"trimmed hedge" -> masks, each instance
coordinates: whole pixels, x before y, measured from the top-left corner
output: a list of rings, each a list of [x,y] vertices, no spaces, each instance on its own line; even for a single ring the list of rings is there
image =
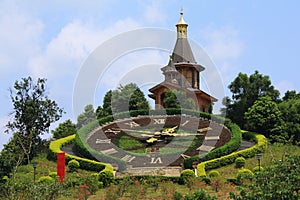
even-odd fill
[[[82,169],[84,169],[92,171],[97,171],[97,172],[101,171],[105,169],[108,170],[113,171],[113,169],[111,165],[109,164],[99,162],[92,160],[87,159],[76,156],[71,155],[66,153],[65,155],[66,157],[66,162],[68,162],[73,159],[77,160],[79,162],[81,170]],[[60,149],[64,146],[73,142],[75,138],[75,134],[51,142],[49,147],[50,151],[48,155],[48,158],[54,160],[56,160],[56,154],[59,153],[64,152]]]
[[[239,126],[233,123],[228,123],[227,126],[231,131],[232,132],[232,136],[231,140],[224,145],[218,148],[214,149],[208,153],[202,156],[203,157],[195,156],[191,157],[184,160],[184,168],[189,169],[191,169],[194,161],[199,163],[202,162],[216,158],[226,155],[227,155],[237,150],[240,146],[242,138],[242,134],[240,129]]]
[[[229,154],[221,157],[206,161],[201,163],[197,165],[198,176],[206,176],[206,174],[205,170],[218,168],[230,164],[234,163],[235,159],[239,157],[249,158],[253,157],[258,153],[264,152],[266,149],[268,144],[268,140],[263,135],[251,132],[247,132],[243,131],[243,134],[245,134],[256,142],[256,145],[252,146],[252,147]]]

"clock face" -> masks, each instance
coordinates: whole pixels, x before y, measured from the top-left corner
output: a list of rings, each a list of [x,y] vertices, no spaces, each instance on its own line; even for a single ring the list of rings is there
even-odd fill
[[[207,120],[189,116],[179,116],[164,115],[160,116],[142,116],[115,121],[100,127],[91,133],[86,140],[88,145],[96,151],[106,155],[118,158],[126,162],[127,166],[136,167],[150,167],[173,166],[181,166],[184,158],[196,155],[200,155],[214,148],[218,142],[221,134],[223,131],[223,126],[211,122]]]

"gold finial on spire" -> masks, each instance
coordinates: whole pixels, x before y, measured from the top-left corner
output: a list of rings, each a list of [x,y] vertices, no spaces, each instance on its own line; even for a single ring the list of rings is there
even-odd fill
[[[169,56],[169,60],[172,61],[172,54],[170,52]]]
[[[183,16],[183,9],[181,8],[180,14],[180,18],[177,24],[176,23],[177,31],[177,38],[187,38],[187,28],[188,24],[184,21]]]

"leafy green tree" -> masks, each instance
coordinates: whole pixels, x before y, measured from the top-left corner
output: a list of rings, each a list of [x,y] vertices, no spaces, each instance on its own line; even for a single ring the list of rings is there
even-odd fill
[[[296,156],[288,156],[282,161],[275,161],[272,166],[267,167],[264,171],[257,172],[253,178],[251,183],[247,185],[243,185],[239,194],[230,193],[230,198],[237,200],[253,200],[262,199],[298,200],[300,197],[299,188],[300,190],[300,155]]]
[[[165,92],[165,96],[163,100],[165,107],[170,108],[180,108],[191,109],[195,109],[195,104],[192,98],[189,98],[187,97],[185,92],[176,90],[168,90]]]
[[[112,94],[112,90],[109,90],[105,95],[103,99],[103,103],[102,107],[100,106],[97,107],[96,112],[97,118],[101,118],[109,115],[112,115],[111,100]]]
[[[255,101],[253,106],[251,106],[245,114],[245,118],[247,121],[246,128],[249,130],[257,132],[262,133],[267,137],[271,138],[275,141],[279,141],[281,142],[286,140],[287,139],[286,135],[284,131],[284,123],[282,117],[282,115],[278,107],[277,103],[276,103],[269,97],[259,97],[257,101]]]
[[[124,86],[120,85],[117,90],[112,91],[111,101],[112,109],[114,113],[127,111],[130,110],[149,110],[150,107],[148,102],[143,92],[139,89],[137,85],[133,83],[131,83]]]
[[[64,122],[60,123],[58,127],[54,130],[51,131],[53,135],[54,138],[56,139],[63,138],[76,133],[77,132],[76,125],[72,123],[73,122],[69,119]]]
[[[234,122],[238,124],[240,127],[244,127],[245,121],[244,117],[244,113],[251,107],[258,98],[264,96],[268,96],[274,101],[278,101],[279,95],[279,91],[275,89],[270,80],[269,77],[261,74],[256,70],[255,73],[249,76],[247,74],[239,73],[237,77],[232,81],[228,87],[232,93],[232,98],[226,97],[223,103],[226,106],[227,116],[229,118]],[[223,108],[222,113],[225,113],[225,110]]]
[[[6,132],[12,132],[15,134],[15,138],[20,145],[27,161],[29,163],[31,158],[35,153],[34,149],[38,148],[38,145],[41,144],[41,140],[40,135],[49,132],[49,128],[52,123],[60,119],[64,110],[60,109],[54,100],[50,100],[46,94],[46,86],[45,88],[46,79],[39,79],[35,83],[31,77],[24,78],[20,81],[16,81],[13,89],[10,89],[10,95],[14,110],[12,114],[12,120],[8,122]]]
[[[300,98],[297,97],[297,95],[293,97],[286,98],[286,100],[281,102],[278,106],[280,111],[281,111],[283,119],[284,120],[286,125],[285,127],[285,131],[290,139],[290,141],[294,143],[299,145],[300,143]]]
[[[289,89],[285,94],[283,98],[281,99],[284,101],[290,100],[293,99],[300,99],[300,93],[296,93],[296,91],[294,90],[289,91]]]
[[[14,175],[19,165],[23,164],[25,155],[20,144],[18,142],[16,138],[17,137],[15,133],[13,136],[7,144],[4,144],[3,148],[0,154],[0,178],[2,179],[3,176],[8,176],[12,171]]]
[[[96,118],[96,114],[94,110],[93,105],[89,104],[90,105],[86,105],[84,109],[84,112],[77,117],[77,128],[80,128],[85,125],[95,120]]]

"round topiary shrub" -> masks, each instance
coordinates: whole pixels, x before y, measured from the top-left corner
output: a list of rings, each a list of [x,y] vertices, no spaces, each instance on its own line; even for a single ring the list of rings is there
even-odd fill
[[[248,180],[252,180],[252,179],[254,175],[254,173],[249,169],[240,169],[237,174],[236,177],[237,182],[238,184],[242,184],[244,182],[242,181]]]
[[[257,165],[256,167],[254,167],[252,171],[255,173],[261,171],[265,170],[264,169],[264,168],[260,166],[260,169]]]
[[[235,159],[235,168],[241,168],[245,166],[245,158],[241,157],[239,157]]]
[[[185,169],[184,171],[183,169],[180,176],[184,184],[187,184],[192,179],[195,177],[195,174],[193,170],[189,169]]]
[[[219,178],[220,176],[220,175],[219,171],[215,170],[211,170],[208,174],[209,177],[212,178]]]
[[[57,172],[49,172],[49,176],[55,180],[59,179],[58,178]]]
[[[98,177],[98,181],[103,183],[103,187],[107,187],[108,186],[113,182],[114,178],[114,174],[110,171],[103,171],[99,173]]]
[[[56,180],[49,176],[43,176],[39,178],[37,182],[39,183],[50,184],[48,183],[52,183]]]
[[[74,159],[68,162],[68,166],[69,172],[77,172],[80,166],[79,162],[76,160]]]

